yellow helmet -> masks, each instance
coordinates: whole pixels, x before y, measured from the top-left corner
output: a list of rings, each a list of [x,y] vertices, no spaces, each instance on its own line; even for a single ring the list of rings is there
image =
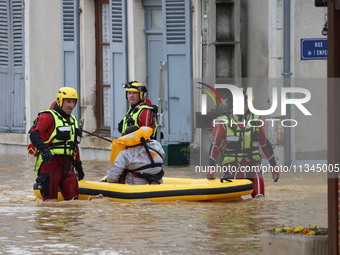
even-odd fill
[[[146,86],[136,81],[132,81],[128,83],[124,83],[123,86],[124,87],[126,92],[126,97],[128,91],[139,92],[140,94],[140,99],[143,100],[145,99],[145,95],[147,91],[147,90]]]
[[[58,92],[56,96],[57,100],[59,99],[59,107],[62,107],[63,104],[63,100],[66,98],[70,99],[74,99],[78,100],[78,96],[77,92],[74,88],[68,87],[61,87]]]

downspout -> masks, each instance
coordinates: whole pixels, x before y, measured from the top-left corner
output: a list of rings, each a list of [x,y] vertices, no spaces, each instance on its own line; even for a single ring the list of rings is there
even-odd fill
[[[291,48],[290,41],[291,25],[290,21],[291,17],[291,0],[284,0],[283,18],[284,28],[283,27],[284,32],[284,36],[283,38],[284,42],[283,47],[283,71],[282,75],[283,75],[284,82],[283,87],[291,87],[291,67],[290,63],[291,59]],[[291,127],[284,127],[284,160],[286,166],[291,164]],[[291,109],[288,104],[286,107],[286,118],[289,119],[291,118]]]

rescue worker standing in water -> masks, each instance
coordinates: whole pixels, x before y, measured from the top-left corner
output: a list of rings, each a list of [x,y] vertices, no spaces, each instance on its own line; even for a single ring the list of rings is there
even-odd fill
[[[156,138],[157,126],[157,112],[158,110],[156,105],[152,105],[151,101],[146,97],[147,90],[146,86],[136,81],[132,81],[122,85],[125,89],[126,94],[126,98],[130,104],[130,108],[123,119],[118,125],[118,129],[120,133],[125,133],[126,128],[133,125],[138,127],[147,126],[153,128],[154,132],[152,136],[152,140]]]
[[[214,122],[215,125],[212,131],[213,140],[210,152],[210,165],[212,166],[216,164],[216,160],[219,153],[223,154],[222,166],[226,166],[228,170],[223,178],[245,178],[251,180],[254,186],[252,197],[262,197],[265,195],[264,182],[260,165],[261,163],[260,148],[269,161],[272,171],[274,182],[277,182],[279,178],[279,173],[272,146],[266,137],[263,125],[263,121],[261,117],[250,112],[248,108],[248,97],[247,93],[244,93],[244,115],[227,115],[219,117]],[[211,172],[207,172],[207,179],[215,179],[214,174]]]
[[[57,199],[59,187],[65,200],[77,199],[78,193],[78,180],[84,179],[84,174],[80,158],[78,145],[80,141],[81,134],[81,130],[75,117],[71,114],[77,103],[78,99],[78,95],[76,90],[70,87],[61,87],[56,96],[56,101],[50,107],[50,108],[39,113],[29,133],[31,142],[37,151],[37,158],[35,168],[37,172],[38,176],[35,184],[40,191],[44,200]]]

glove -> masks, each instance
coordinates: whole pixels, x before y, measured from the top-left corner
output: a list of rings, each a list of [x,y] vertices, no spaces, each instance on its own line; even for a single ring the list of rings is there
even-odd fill
[[[78,180],[83,180],[85,175],[85,174],[82,167],[82,162],[80,161],[75,163],[75,168],[77,172],[78,178]]]
[[[275,166],[273,167],[272,176],[274,180],[274,182],[277,182],[279,179],[280,175],[279,168],[278,166]]]
[[[42,149],[40,153],[41,153],[42,158],[44,162],[50,162],[52,159],[52,155],[51,151],[46,148],[45,148],[43,149]]]

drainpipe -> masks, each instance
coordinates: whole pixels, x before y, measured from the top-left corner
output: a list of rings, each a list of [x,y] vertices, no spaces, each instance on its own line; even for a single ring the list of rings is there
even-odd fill
[[[284,20],[284,36],[283,41],[284,39],[283,52],[283,74],[284,82],[283,87],[290,87],[291,83],[290,79],[292,74],[291,71],[291,66],[290,64],[291,58],[290,35],[291,31],[290,26],[291,26],[290,22],[291,14],[290,8],[291,8],[291,0],[283,0],[284,2],[283,16]],[[284,127],[284,157],[285,165],[291,165],[291,127]],[[288,104],[286,107],[286,118],[289,119],[291,118],[291,109]]]

